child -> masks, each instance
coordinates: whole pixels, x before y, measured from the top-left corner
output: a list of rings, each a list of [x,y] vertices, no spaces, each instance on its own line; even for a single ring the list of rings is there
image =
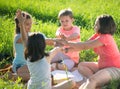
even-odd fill
[[[12,66],[10,66],[12,70],[12,71],[7,70],[10,68],[7,68],[3,70],[9,71],[8,76],[9,79],[15,80],[19,77],[17,76],[21,77],[22,81],[26,82],[28,81],[30,77],[28,69],[26,60],[24,56],[24,46],[22,42],[20,30],[20,23],[17,17],[15,15],[15,20],[14,18],[15,22],[15,33],[13,45],[14,50],[13,48],[14,52],[14,59],[12,63]],[[22,15],[25,16],[26,16],[27,22],[26,20],[25,29],[27,34],[30,33],[31,28],[32,24],[32,20],[31,15],[26,12],[22,12]],[[1,73],[3,71],[2,69]],[[3,77],[4,79],[4,74]]]
[[[63,9],[65,10],[61,10],[58,15],[58,16],[61,26],[57,29],[56,34],[57,38],[66,39],[64,40],[75,42],[79,42],[80,40],[80,31],[79,27],[73,25],[73,20],[74,22],[73,15],[71,9]],[[71,70],[77,63],[78,65],[79,59],[79,51],[75,51],[75,52],[62,53],[62,52],[57,53],[54,58],[53,58],[51,63],[54,63],[52,64],[53,66],[54,67],[58,69],[63,69],[65,68],[63,64],[61,63],[55,63],[61,60],[65,60],[63,61],[68,70]],[[67,47],[66,45],[65,48]]]
[[[19,24],[20,24],[17,18],[18,17],[15,17],[15,21],[16,25],[15,32],[16,33],[14,39],[14,45],[13,43],[14,47],[13,45],[14,49],[14,53],[15,59],[14,57],[12,68],[13,72],[17,74],[18,76],[22,78],[23,81],[28,81],[30,76],[29,73],[26,61],[24,55],[24,47],[21,39],[20,28]],[[29,33],[31,29],[32,21],[31,15],[25,12],[22,12],[23,17],[25,15],[26,15],[26,19],[27,19],[25,27],[26,28],[26,32]]]
[[[20,28],[20,24],[17,17],[15,15],[15,31],[14,42],[13,46],[14,50],[14,59],[12,65],[6,68],[2,69],[0,69],[0,73],[5,74],[8,70],[9,71],[8,76],[9,79],[11,79],[15,80],[19,77],[17,76],[21,77],[22,81],[26,82],[28,81],[30,77],[27,65],[27,63],[24,56],[24,48],[21,38]],[[22,14],[24,17],[25,15],[27,20],[25,24],[25,29],[27,34],[28,34],[32,33],[30,32],[32,24],[32,19],[30,14],[26,12],[23,12],[22,10]],[[53,45],[53,40],[50,38],[46,38],[45,41],[47,45]],[[0,77],[3,77],[4,79],[4,76],[4,75]]]
[[[47,62],[50,62],[50,60],[55,54],[57,52],[61,50],[61,48],[57,47],[56,47],[52,50],[49,52],[49,54],[45,52],[46,45],[44,36],[43,35],[43,34],[38,33],[34,33],[30,35],[27,34],[25,26],[26,22],[27,22],[26,15],[24,16],[20,13],[23,13],[19,10],[18,10],[16,15],[19,20],[20,24],[20,30],[22,37],[22,41],[25,47],[25,57],[27,61],[28,68],[30,72],[30,80],[28,82],[28,89],[51,89],[51,79],[50,68],[50,64]],[[70,86],[73,85],[72,82],[73,81],[69,81],[70,85],[66,84],[69,86],[64,86],[64,87],[62,86],[60,85],[58,88],[56,87],[58,86],[53,87],[53,89],[59,89],[63,88],[64,89],[70,89],[74,86]],[[62,88],[59,87],[61,86],[61,87]]]

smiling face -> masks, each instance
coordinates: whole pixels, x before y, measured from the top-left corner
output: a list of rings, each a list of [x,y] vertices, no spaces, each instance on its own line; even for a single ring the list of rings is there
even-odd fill
[[[62,27],[63,27],[64,30],[70,30],[71,29],[73,24],[72,25],[73,21],[73,17],[72,19],[70,16],[61,16],[59,19]]]

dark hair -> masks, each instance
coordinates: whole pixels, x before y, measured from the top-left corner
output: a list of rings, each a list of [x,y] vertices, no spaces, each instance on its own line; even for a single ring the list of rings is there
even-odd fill
[[[45,56],[48,56],[48,53],[45,53],[46,43],[45,44],[45,39],[43,35],[39,33],[35,33],[29,36],[28,37],[28,41],[27,48],[25,50],[25,56],[26,60],[28,57],[30,60],[30,62],[34,62],[41,59]]]
[[[61,10],[58,15],[58,19],[59,18],[62,16],[71,16],[69,17],[73,18],[73,14],[71,9],[63,9],[65,10]]]
[[[113,18],[111,17],[113,16],[107,15],[102,15],[98,17],[97,20],[99,23],[100,27],[98,31],[98,33],[105,34],[109,34],[113,35],[115,33],[116,29],[116,25]]]
[[[20,32],[20,28],[18,24],[19,24],[19,22],[17,18],[17,17],[14,18],[16,26],[15,31],[16,34],[19,34]],[[32,18],[30,14],[26,12],[22,12],[22,15],[25,16],[26,14],[26,19],[31,19]]]

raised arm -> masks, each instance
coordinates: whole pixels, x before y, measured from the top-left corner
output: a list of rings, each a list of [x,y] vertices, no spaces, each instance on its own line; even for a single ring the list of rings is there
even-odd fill
[[[25,47],[27,46],[27,42],[28,38],[27,33],[25,29],[25,24],[26,16],[24,15],[23,17],[22,12],[21,10],[17,10],[16,15],[17,18],[19,22],[20,30],[22,41]]]

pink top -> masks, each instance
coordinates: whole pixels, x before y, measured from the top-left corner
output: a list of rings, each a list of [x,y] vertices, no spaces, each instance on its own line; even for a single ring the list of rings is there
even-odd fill
[[[78,33],[79,35],[77,39],[73,40],[70,41],[75,42],[80,42],[80,31],[79,27],[75,26],[73,26],[71,30],[67,30],[69,31],[63,29],[62,27],[58,28],[56,32],[56,36],[58,37],[61,32],[65,37],[69,37],[71,34]],[[69,52],[65,54],[70,57],[75,63],[78,63],[79,61],[79,51],[74,51],[76,52]],[[67,47],[68,47],[68,46],[67,45]]]
[[[112,36],[113,35],[107,34],[103,34],[101,35],[95,34],[89,39],[92,40],[97,39],[105,45],[103,46],[99,46],[101,47],[94,48],[94,50],[98,55],[99,57],[98,62],[99,68],[113,67],[117,67],[120,68],[120,55],[119,50]]]

